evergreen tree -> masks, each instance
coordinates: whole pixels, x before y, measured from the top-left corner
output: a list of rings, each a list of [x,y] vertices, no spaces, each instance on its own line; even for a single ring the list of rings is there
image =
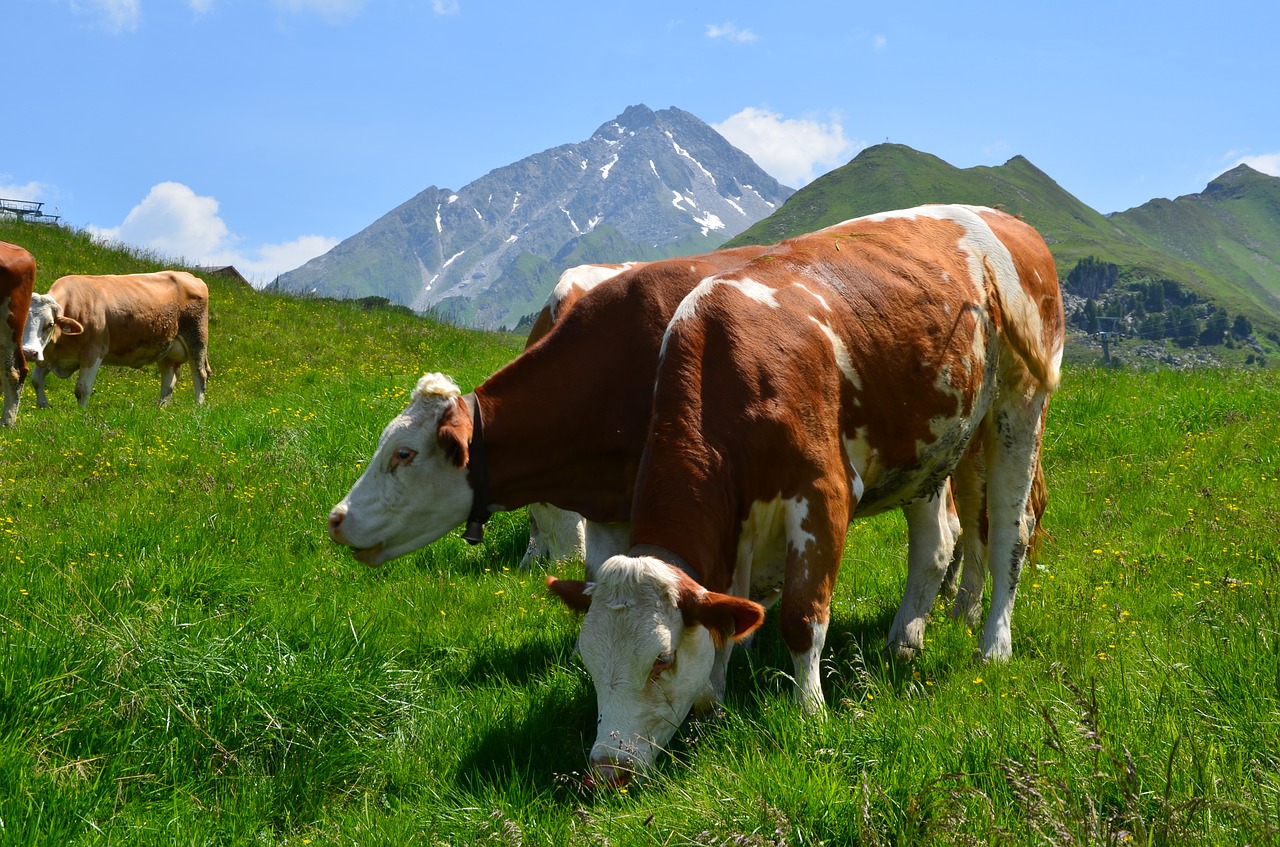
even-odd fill
[[[1113,287],[1118,277],[1118,265],[1105,262],[1093,256],[1086,256],[1068,273],[1066,288],[1070,293],[1090,298],[1094,298]]]
[[[1085,318],[1085,329],[1087,333],[1095,334],[1100,332],[1097,303],[1091,298],[1086,301],[1084,310]]]
[[[1230,324],[1226,312],[1217,308],[1207,319],[1205,329],[1200,335],[1200,343],[1206,345],[1219,345],[1223,343]]]
[[[1238,314],[1232,326],[1231,333],[1236,339],[1242,340],[1248,338],[1253,332],[1253,327],[1250,319],[1245,314]]]

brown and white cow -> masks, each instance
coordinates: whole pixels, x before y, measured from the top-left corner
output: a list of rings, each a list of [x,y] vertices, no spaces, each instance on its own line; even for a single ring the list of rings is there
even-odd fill
[[[0,242],[0,313],[5,319],[5,325],[0,328],[0,381],[3,385],[3,410],[0,414],[0,425],[13,427],[17,417],[22,387],[28,373],[28,366],[22,348],[21,338],[26,321],[36,277],[36,264],[33,256],[24,248],[5,242]]]
[[[643,445],[661,337],[679,303],[711,270],[731,266],[763,252],[763,246],[663,262],[608,278],[609,267],[589,266],[571,275],[571,279],[596,278],[585,312],[569,328],[548,340],[551,350],[522,356],[475,391],[485,407],[501,408],[501,420],[485,410],[485,445],[499,439],[503,456],[488,458],[489,465],[521,464],[521,490],[543,488],[546,497],[584,496],[601,517],[586,522],[577,514],[545,503],[530,503],[531,541],[522,565],[552,546],[586,563],[588,579],[603,560],[630,548],[630,525],[625,521],[634,473]],[[473,415],[474,403],[459,414],[452,399],[462,392],[441,374],[420,381],[409,407],[389,425],[367,470],[329,516],[332,539],[355,548],[359,559],[373,566],[417,549],[442,536],[466,516],[460,504],[474,496],[475,473],[459,473],[453,459],[440,460],[444,442],[471,448],[475,441],[474,429],[458,418]],[[928,497],[904,506],[909,536],[908,576],[903,600],[887,638],[888,651],[895,659],[909,660],[923,647],[924,628],[938,590],[934,573],[948,564],[957,537],[943,499]],[[568,314],[586,291],[573,281],[560,287],[535,324],[539,339]],[[416,464],[412,472],[399,472],[389,451],[395,444],[407,448]],[[600,513],[599,477],[588,472],[593,462],[600,473],[615,481]],[[511,509],[527,501],[491,490],[489,501]],[[576,456],[582,467],[571,480],[559,479],[563,463]],[[979,564],[968,567],[981,600],[984,568]],[[416,485],[399,484],[410,473],[418,475]],[[439,445],[430,440],[433,425]]]
[[[203,403],[210,372],[207,355],[208,331],[208,289],[203,281],[189,273],[171,270],[147,274],[64,276],[53,283],[47,295],[33,295],[22,348],[35,363],[32,374],[39,407],[48,407],[44,378],[49,371],[64,379],[79,370],[75,394],[80,405],[86,407],[99,366],[106,364],[139,368],[158,362],[161,378],[160,405],[166,404],[172,394],[180,364],[189,363],[198,403]]]
[[[527,508],[530,531],[529,543],[520,564],[521,569],[528,569],[536,560],[553,562],[571,560],[586,562],[589,577],[594,571],[587,552],[588,524],[581,515],[546,503],[532,503]],[[526,341],[526,349],[545,337],[554,325],[583,296],[601,283],[643,263],[630,262],[617,264],[587,264],[565,269],[533,324]]]
[[[985,491],[993,590],[979,652],[988,661],[1011,655],[1010,623],[1017,582],[1032,528],[1027,502],[1038,459],[1045,405],[1058,380],[1065,327],[1055,265],[1041,237],[1025,223],[996,210],[962,206],[928,206],[864,217],[781,243],[763,256],[704,281],[683,300],[664,334],[651,422],[631,508],[633,550],[604,562],[594,584],[547,579],[552,591],[586,613],[578,645],[597,690],[599,717],[591,764],[605,782],[622,782],[651,763],[695,703],[722,696],[723,667],[733,643],[760,626],[766,604],[779,601],[781,632],[793,658],[797,702],[808,713],[825,708],[818,669],[840,557],[849,520],[933,498],[944,521],[941,486],[953,471],[961,493],[961,523],[978,511],[964,508],[965,492]],[[945,570],[945,559],[928,574],[934,594]],[[983,463],[967,450],[980,438]],[[965,525],[962,533],[978,538],[977,527]]]
[[[648,263],[626,271],[581,297],[545,337],[464,397],[453,381],[434,373],[420,379],[408,407],[388,424],[365,471],[329,516],[329,533],[336,542],[355,548],[358,560],[375,566],[431,543],[466,520],[471,540],[491,512],[548,502],[618,532],[612,548],[628,550],[626,529],[617,525],[628,520],[635,477],[644,445],[659,349],[668,318],[696,282],[764,252],[760,246]]]

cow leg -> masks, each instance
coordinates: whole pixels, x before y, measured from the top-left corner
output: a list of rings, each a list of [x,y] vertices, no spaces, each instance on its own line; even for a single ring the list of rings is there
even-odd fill
[[[45,391],[45,382],[49,369],[38,364],[31,368],[31,382],[36,391],[38,408],[48,408],[50,405],[47,399]]]
[[[986,473],[979,446],[985,436],[980,432],[970,450],[955,470],[953,477],[956,488],[956,504],[961,527],[960,546],[962,550],[963,570],[951,610],[951,617],[963,620],[970,630],[977,630],[981,622],[982,609],[981,605],[987,574]]]
[[[787,559],[785,583],[780,605],[780,622],[781,634],[793,658],[797,703],[803,712],[810,714],[824,714],[825,702],[821,684],[820,662],[829,623],[830,601],[837,574],[850,508],[843,488],[824,496],[818,493],[807,499],[800,497],[787,503]]]
[[[995,408],[995,431],[990,433],[985,445],[987,470],[987,498],[989,521],[989,562],[992,579],[991,605],[979,647],[983,660],[1007,660],[1011,655],[1011,620],[1018,582],[1035,522],[1027,505],[1037,465],[1042,432],[1042,413],[1048,397],[1042,393],[1035,393]]]
[[[193,355],[190,361],[190,365],[197,404],[204,404],[209,372],[205,352],[202,347],[197,354]],[[177,367],[175,364],[175,372]]]
[[[961,536],[961,524],[958,511],[955,505],[954,492],[953,486],[949,482],[945,488],[947,499],[947,523],[953,539],[953,547],[950,560],[939,591],[940,595],[948,601],[954,601],[958,593],[962,570],[963,560],[963,546]]]
[[[11,428],[16,422],[24,374],[22,373],[19,362],[20,351],[14,349],[6,351],[3,362],[0,362],[0,379],[3,383],[3,391],[4,395],[3,410],[0,414],[0,425]]]
[[[891,657],[900,662],[910,661],[923,647],[924,629],[954,548],[954,540],[948,519],[946,490],[945,486],[931,497],[918,500],[904,507],[903,511],[907,521],[909,550],[907,580],[902,601],[889,633],[887,647]]]
[[[95,379],[102,360],[98,357],[86,360],[82,359],[75,389],[75,395],[79,404],[82,408],[87,406]]]
[[[161,379],[161,387],[158,405],[163,406],[167,405],[172,395],[177,382],[179,367],[179,363],[168,359],[162,359],[158,362]]]

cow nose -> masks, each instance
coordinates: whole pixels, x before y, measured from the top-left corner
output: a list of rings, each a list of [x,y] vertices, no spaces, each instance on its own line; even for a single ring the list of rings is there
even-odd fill
[[[593,759],[591,763],[591,771],[590,784],[594,787],[619,789],[625,787],[634,776],[634,772],[630,765],[629,761],[619,761],[610,759],[600,760]]]
[[[24,346],[23,351],[24,358],[30,360],[41,361],[41,355],[42,351],[30,348],[25,348]]]
[[[342,537],[341,531],[341,527],[346,515],[347,511],[345,507],[340,505],[333,509],[328,518],[328,532],[332,540],[338,543],[345,543]]]

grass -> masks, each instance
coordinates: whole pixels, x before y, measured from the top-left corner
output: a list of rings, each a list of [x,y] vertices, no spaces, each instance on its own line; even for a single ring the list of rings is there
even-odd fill
[[[88,409],[76,407],[70,381],[50,379],[51,410],[37,410],[28,391],[15,429],[0,431],[0,837],[2,844],[855,844],[1266,844],[1280,840],[1280,383],[1275,370],[1130,373],[1072,366],[1051,411],[1045,458],[1051,493],[1047,542],[1024,576],[1013,626],[1015,659],[997,667],[973,662],[976,637],[937,608],[924,653],[911,667],[885,667],[879,655],[904,583],[905,526],[893,515],[851,526],[825,656],[828,720],[805,720],[790,703],[789,660],[773,619],[732,665],[724,715],[688,722],[653,776],[624,793],[592,794],[580,783],[596,708],[590,680],[572,654],[578,619],[547,598],[541,575],[517,570],[527,528],[522,512],[498,515],[478,549],[453,536],[374,571],[326,540],[323,518],[357,476],[379,433],[423,370],[446,370],[468,388],[519,351],[520,339],[450,329],[387,310],[261,294],[211,278],[211,380],[207,406],[195,406],[185,373],[170,407],[158,409],[155,371],[103,370]],[[104,256],[77,236],[0,224],[0,238],[28,245],[41,265],[39,291],[83,261],[104,272],[146,265],[146,256]]]

